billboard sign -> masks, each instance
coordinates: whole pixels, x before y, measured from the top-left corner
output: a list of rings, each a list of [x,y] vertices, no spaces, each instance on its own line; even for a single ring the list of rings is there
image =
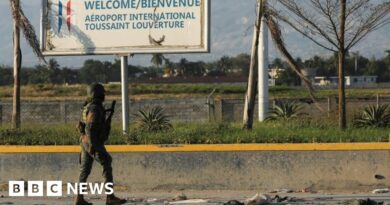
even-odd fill
[[[172,53],[209,52],[209,0],[42,0],[41,47],[44,55],[82,55],[105,54],[150,53]]]

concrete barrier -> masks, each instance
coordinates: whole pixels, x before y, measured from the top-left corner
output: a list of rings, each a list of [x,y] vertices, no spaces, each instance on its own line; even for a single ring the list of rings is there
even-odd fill
[[[363,143],[361,144],[326,144],[264,145],[197,145],[175,146],[108,146],[113,156],[114,175],[116,183],[128,187],[130,191],[149,190],[178,190],[185,189],[208,190],[262,190],[267,191],[280,188],[288,188],[296,190],[309,187],[319,190],[368,191],[374,188],[390,187],[390,143],[377,143],[371,144]],[[34,147],[0,146],[0,182],[6,183],[10,180],[18,179],[33,180],[62,180],[66,182],[75,182],[78,177],[78,154],[79,148],[75,146],[47,147]],[[96,163],[90,181],[101,181],[101,167]],[[377,180],[374,175],[383,175],[385,179]]]

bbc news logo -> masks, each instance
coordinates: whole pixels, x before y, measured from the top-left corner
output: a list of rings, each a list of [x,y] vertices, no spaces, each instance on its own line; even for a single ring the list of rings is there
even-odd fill
[[[21,197],[25,196],[32,197],[44,197],[42,196],[54,197],[63,196],[63,181],[47,181],[46,183],[43,181],[28,181],[27,183],[24,181],[9,181],[9,196],[14,197]],[[109,195],[114,193],[113,187],[113,183],[66,183],[66,195],[74,195],[83,194],[81,195],[89,194],[93,194],[93,195],[97,194],[101,195],[104,194]]]

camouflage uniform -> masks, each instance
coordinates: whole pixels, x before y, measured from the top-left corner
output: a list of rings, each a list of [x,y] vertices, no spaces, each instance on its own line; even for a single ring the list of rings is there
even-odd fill
[[[112,166],[111,167],[112,160],[111,156],[106,150],[104,144],[108,136],[106,129],[105,120],[105,110],[102,103],[100,99],[93,99],[93,101],[84,106],[83,113],[83,120],[85,124],[85,134],[81,136],[81,145],[82,145],[80,173],[79,182],[86,182],[92,168],[93,162],[95,160],[103,166],[103,175],[106,183],[113,183]]]
[[[103,166],[103,176],[105,180],[105,183],[113,183],[112,165],[112,159],[110,155],[107,151],[104,144],[107,139],[111,129],[110,120],[106,122],[106,111],[103,105],[103,103],[105,96],[105,92],[104,87],[100,84],[95,83],[90,86],[88,91],[89,99],[83,109],[81,122],[79,124],[79,130],[82,135],[80,138],[81,143],[80,166],[80,171],[79,182],[86,182],[89,175],[90,175],[94,159]],[[116,205],[125,203],[126,200],[118,198],[113,194],[107,195],[106,205]],[[85,201],[83,195],[80,194],[76,196],[75,205],[92,205],[92,203]]]

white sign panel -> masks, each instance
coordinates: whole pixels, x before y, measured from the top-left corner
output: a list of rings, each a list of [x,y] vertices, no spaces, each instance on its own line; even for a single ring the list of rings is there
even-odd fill
[[[42,23],[41,32],[42,50],[45,55],[74,55],[107,54],[150,53],[173,53],[196,52],[209,52],[209,0],[43,0],[42,7]]]

